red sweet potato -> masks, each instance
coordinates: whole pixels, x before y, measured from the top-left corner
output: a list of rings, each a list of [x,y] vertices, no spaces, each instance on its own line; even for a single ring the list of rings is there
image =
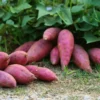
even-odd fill
[[[0,70],[1,70],[5,69],[8,65],[10,60],[9,57],[9,55],[8,54],[4,52],[0,52]]]
[[[50,53],[50,60],[53,65],[57,65],[58,64],[60,59],[59,54],[58,47],[57,46],[53,48]]]
[[[93,48],[89,50],[89,54],[91,59],[94,63],[100,64],[100,48]]]
[[[0,71],[0,86],[3,87],[13,88],[16,87],[16,79],[15,81],[14,77],[7,73],[3,71]]]
[[[27,53],[28,53],[28,62],[31,62],[29,63],[34,62],[35,62],[40,60],[44,58],[44,57],[48,55],[52,48],[52,44],[48,41],[46,41],[42,39],[39,40],[33,44]]]
[[[63,30],[59,33],[58,40],[58,48],[60,57],[61,67],[62,65],[62,70],[64,70],[64,67],[68,65],[70,61],[71,57],[74,47],[74,39],[73,35],[69,30],[65,29]]]
[[[31,82],[35,79],[37,78],[34,76],[35,75],[31,73],[28,69],[21,65],[17,64],[13,64],[11,65],[10,65],[5,69],[5,73],[6,72],[12,75],[16,80],[19,84],[27,84]]]
[[[90,62],[88,54],[84,49],[84,48],[76,44],[75,45],[73,53],[73,60],[76,65],[80,68],[86,71],[91,73],[92,71],[92,69],[90,65]]]
[[[18,64],[25,65],[26,64],[28,60],[27,57],[27,53],[23,51],[16,51],[14,52],[9,55],[10,59],[10,64]]]
[[[55,73],[49,69],[47,68],[39,67],[35,65],[27,65],[26,68],[36,76],[38,80],[39,79],[45,81],[49,81],[50,82],[55,80],[59,80],[58,79]]]
[[[23,44],[14,50],[17,51],[23,51],[27,52],[33,44],[34,42],[35,41],[31,41],[27,42]]]
[[[52,40],[56,39],[58,35],[61,30],[61,29],[53,27],[52,27],[50,28],[49,28],[44,31],[43,38],[45,40]]]
[[[26,67],[30,72],[34,74],[37,79],[38,77],[38,68],[40,68],[36,65],[26,65]]]

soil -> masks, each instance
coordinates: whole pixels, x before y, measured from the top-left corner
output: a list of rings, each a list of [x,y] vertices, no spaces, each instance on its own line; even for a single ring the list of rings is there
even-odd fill
[[[47,67],[49,66],[50,69],[54,71],[57,75],[59,79],[58,81],[50,82],[52,83],[47,82],[43,82],[43,81],[36,80],[33,82],[27,85],[19,85],[15,88],[14,89],[4,88],[0,88],[0,100],[100,100],[100,80],[98,79],[92,78],[94,79],[89,79],[88,81],[86,80],[84,81],[80,79],[74,78],[72,76],[68,75],[65,77],[63,76],[60,66],[51,66],[47,64],[46,65],[42,64],[42,66]]]

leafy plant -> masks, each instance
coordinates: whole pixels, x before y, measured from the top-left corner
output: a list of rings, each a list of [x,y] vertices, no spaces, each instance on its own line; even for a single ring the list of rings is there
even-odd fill
[[[11,0],[1,0],[0,3],[0,35],[2,42],[4,42],[4,38],[9,36],[6,41],[7,41],[7,45],[19,45],[24,42],[30,40],[35,40],[40,38],[41,36],[42,38],[43,31],[48,27],[53,26],[70,29],[73,33],[75,37],[76,41],[81,42],[79,41],[84,42],[84,40],[85,40],[87,44],[88,44],[100,41],[100,29],[99,31],[100,23],[100,5],[99,7],[100,1],[98,0],[55,0],[15,0],[17,1]],[[4,43],[0,43],[0,45],[4,45]],[[10,42],[13,41],[13,43]]]

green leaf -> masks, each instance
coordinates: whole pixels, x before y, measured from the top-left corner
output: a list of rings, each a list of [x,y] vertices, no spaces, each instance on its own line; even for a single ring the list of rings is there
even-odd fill
[[[73,6],[71,10],[73,14],[74,13],[77,13],[83,10],[83,5],[75,5],[77,6]]]
[[[57,23],[62,24],[62,22],[60,18],[58,17],[51,17],[47,16],[44,20],[45,25],[47,26],[51,26]]]
[[[95,42],[100,41],[100,37],[97,37],[95,36],[91,33],[85,33],[83,38],[86,40],[87,44]]]
[[[26,3],[23,3],[15,7],[10,6],[10,11],[13,13],[18,13],[24,10],[32,7],[30,4]]]
[[[100,7],[100,0],[92,0],[91,4],[94,6]],[[87,1],[88,1],[89,0],[87,0]]]
[[[70,25],[73,24],[72,16],[70,8],[67,8],[63,6],[62,7],[61,5],[60,10],[58,13],[59,17],[63,20],[66,25]]]
[[[7,12],[3,17],[3,21],[5,21],[9,19],[10,17],[11,19],[12,14],[9,12]]]
[[[1,19],[4,15],[4,13],[1,9],[0,11],[0,17]]]
[[[75,25],[76,30],[84,31],[88,31],[92,29],[94,27],[86,23],[80,23],[80,25],[76,24]]]
[[[85,22],[89,24],[94,26],[98,26],[98,22],[94,19],[94,16],[90,15],[92,16],[84,16],[82,17],[84,22]]]
[[[28,15],[27,15],[23,17],[22,24],[21,26],[23,27],[24,26],[32,19],[34,18],[32,17],[31,17]]]
[[[6,24],[14,26],[12,25],[14,25],[14,21],[12,20],[8,20],[7,19]]]
[[[100,22],[100,11],[98,11],[95,9],[94,8],[94,12],[95,16],[94,19],[98,22]]]
[[[44,5],[40,4],[38,4],[36,8],[38,11],[38,18],[36,19],[38,19],[46,15],[53,15],[59,11],[60,10],[59,7],[52,7],[52,10],[48,11],[46,7]]]

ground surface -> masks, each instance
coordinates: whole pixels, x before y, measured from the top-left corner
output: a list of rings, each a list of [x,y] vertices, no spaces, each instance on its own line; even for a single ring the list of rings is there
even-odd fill
[[[63,72],[63,75],[60,67],[61,66],[50,66],[47,62],[47,64],[42,63],[38,63],[42,66],[48,67],[54,71],[57,75],[59,79],[58,81],[55,81],[51,83],[39,81],[37,80],[33,82],[28,85],[18,85],[18,87],[14,89],[2,88],[0,88],[0,100],[100,100],[100,79],[99,74],[95,75],[97,74],[90,75],[81,71],[72,70],[66,71],[66,77],[64,75],[65,75]]]

